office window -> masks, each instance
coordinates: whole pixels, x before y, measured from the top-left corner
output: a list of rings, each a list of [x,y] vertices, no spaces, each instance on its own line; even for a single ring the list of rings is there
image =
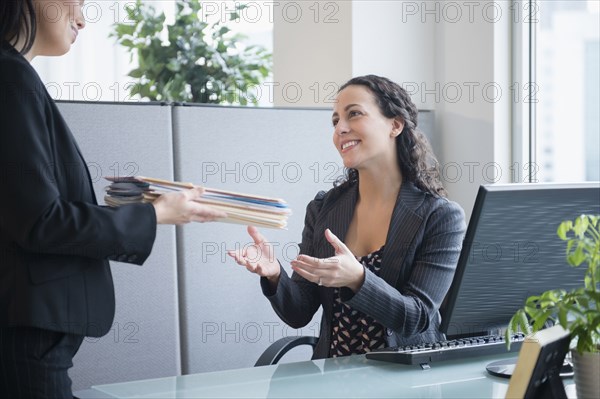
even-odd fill
[[[535,39],[530,49],[535,68],[534,87],[537,92],[534,105],[535,122],[531,134],[535,135],[532,142],[535,147],[532,151],[534,164],[532,180],[542,182],[600,180],[600,114],[600,72],[599,57],[600,51],[599,2],[595,0],[584,1],[580,0],[530,2],[534,14],[533,19]]]
[[[86,0],[83,11],[87,24],[68,54],[61,57],[36,57],[32,63],[40,75],[52,97],[59,100],[102,101],[140,101],[137,96],[131,97],[128,90],[135,80],[127,75],[134,67],[129,56],[122,47],[116,44],[116,39],[108,37],[114,23],[127,21],[126,7],[130,7],[135,4],[134,0]],[[273,13],[271,1],[258,2],[225,0],[205,2],[202,17],[209,22],[227,17],[227,12],[233,10],[237,2],[250,5],[240,16],[239,20],[226,23],[233,32],[247,36],[246,44],[260,45],[272,52]],[[151,3],[156,10],[165,12],[166,23],[173,23],[175,11],[175,0],[144,0],[144,3]],[[270,97],[266,94],[259,99],[260,106],[272,106],[268,102]]]

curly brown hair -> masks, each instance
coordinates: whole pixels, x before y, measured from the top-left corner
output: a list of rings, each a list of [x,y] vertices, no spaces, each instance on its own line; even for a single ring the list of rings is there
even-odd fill
[[[439,164],[425,135],[417,127],[418,110],[405,89],[387,78],[374,75],[368,75],[353,78],[341,86],[338,93],[347,87],[357,85],[364,86],[372,93],[381,112],[386,118],[393,118],[400,117],[404,123],[404,127],[401,133],[396,137],[397,159],[403,178],[413,183],[420,189],[439,197],[446,197],[447,195],[440,178]],[[351,182],[358,181],[358,171],[354,169],[347,169],[345,180]]]

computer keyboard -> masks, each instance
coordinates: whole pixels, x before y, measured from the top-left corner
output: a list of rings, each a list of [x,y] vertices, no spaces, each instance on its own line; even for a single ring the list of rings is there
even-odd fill
[[[491,335],[450,340],[410,346],[378,349],[366,354],[366,358],[375,360],[405,364],[426,364],[435,362],[511,352],[518,352],[525,337],[525,334],[516,334],[511,337],[511,346],[509,351],[507,348],[504,336],[496,335]]]

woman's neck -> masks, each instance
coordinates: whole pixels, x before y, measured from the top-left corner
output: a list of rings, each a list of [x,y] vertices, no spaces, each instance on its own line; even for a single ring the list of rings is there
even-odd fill
[[[402,182],[403,177],[399,169],[396,169],[389,173],[370,173],[366,171],[359,172],[359,201],[373,205],[395,202],[398,196]]]
[[[23,36],[20,36],[18,41],[9,41],[5,39],[2,40],[7,43],[14,48],[17,52],[21,53],[20,49],[23,49],[25,44],[25,39],[24,41]],[[32,47],[27,53],[23,54],[24,59],[25,57],[30,63],[35,56],[35,55]]]

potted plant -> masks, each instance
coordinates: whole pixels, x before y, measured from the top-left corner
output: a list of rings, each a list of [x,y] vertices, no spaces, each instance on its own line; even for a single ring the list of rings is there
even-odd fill
[[[234,34],[223,22],[221,18],[211,24],[201,16],[201,4],[199,0],[176,0],[176,14],[173,24],[165,25],[165,13],[157,13],[152,3],[137,1],[127,8],[128,21],[115,24],[111,36],[116,37],[118,43],[126,48],[134,62],[137,58],[137,67],[129,72],[129,76],[138,80],[131,87],[129,94],[152,100],[223,104],[257,104],[260,96],[260,85],[271,69],[271,55],[261,46],[247,46],[242,44],[245,37],[239,34]],[[246,6],[236,2],[235,8],[228,12],[230,22],[239,19],[239,14]]]
[[[598,305],[600,301],[600,223],[600,215],[587,215],[583,214],[574,220],[563,221],[558,227],[557,234],[562,240],[567,241],[566,250],[566,260],[572,266],[588,265],[581,287],[568,292],[561,289],[549,290],[539,295],[531,296],[527,299],[524,307],[516,312],[510,321],[506,333],[507,343],[511,343],[509,337],[519,330],[529,333],[539,331],[548,322],[561,325],[571,333],[571,350],[578,398],[600,398],[600,309]]]

